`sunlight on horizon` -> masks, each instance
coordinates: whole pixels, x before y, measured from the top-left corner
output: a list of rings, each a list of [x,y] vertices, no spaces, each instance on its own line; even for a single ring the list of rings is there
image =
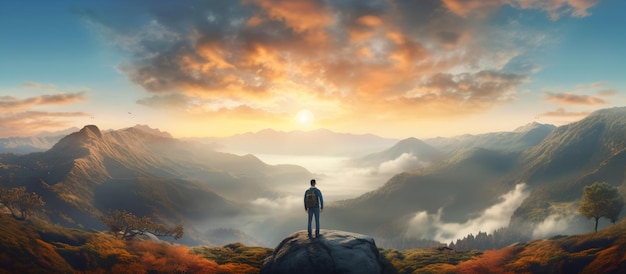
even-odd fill
[[[296,118],[299,124],[303,125],[304,126],[308,126],[314,123],[314,116],[313,112],[308,109],[303,109],[299,111]]]

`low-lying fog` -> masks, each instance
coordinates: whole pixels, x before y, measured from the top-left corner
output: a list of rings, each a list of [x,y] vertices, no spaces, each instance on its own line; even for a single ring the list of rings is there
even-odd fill
[[[394,175],[406,170],[410,163],[414,164],[418,161],[413,157],[401,156],[394,160],[381,164],[377,167],[364,168],[348,166],[348,157],[274,155],[254,155],[268,164],[293,164],[302,166],[309,170],[317,181],[317,187],[322,191],[325,203],[358,197],[383,185]],[[285,195],[273,198],[258,198],[249,202],[249,209],[237,218],[226,220],[212,220],[207,229],[228,228],[237,228],[254,239],[254,243],[245,243],[271,247],[275,247],[284,237],[293,232],[307,228],[307,215],[303,206],[303,196],[311,178],[303,178],[298,182],[277,182],[276,189]],[[406,232],[408,237],[431,239],[446,243],[463,238],[470,233],[476,235],[479,231],[491,233],[495,230],[508,225],[511,216],[515,210],[531,192],[522,182],[500,197],[499,202],[486,209],[480,214],[460,224],[441,221],[442,211],[432,214],[417,212],[408,222]],[[532,235],[539,237],[588,231],[588,229],[579,227],[574,231],[566,225],[573,218],[580,218],[576,213],[564,215],[554,215],[536,228]],[[326,225],[323,212],[321,218],[321,228],[326,229],[334,229]]]
[[[261,160],[269,165],[287,164],[300,165],[315,175],[311,178],[304,178],[297,182],[273,182],[276,190],[284,195],[277,197],[268,197],[258,198],[249,202],[250,208],[239,218],[227,220],[211,220],[207,225],[207,229],[230,228],[236,228],[251,236],[259,245],[274,247],[286,236],[295,231],[306,229],[307,223],[307,214],[304,210],[303,201],[304,192],[310,187],[310,179],[316,179],[318,188],[322,191],[325,204],[357,197],[365,193],[376,189],[386,183],[388,179],[400,171],[387,168],[384,172],[380,172],[378,168],[356,168],[348,165],[348,157],[254,154]],[[322,212],[321,223],[323,229],[333,229],[325,225]]]
[[[304,167],[315,175],[311,178],[305,178],[300,182],[292,182],[292,184],[280,186],[280,191],[297,196],[301,201],[304,191],[310,186],[309,179],[316,179],[318,188],[323,191],[324,200],[328,202],[353,198],[382,186],[394,173],[381,173],[375,168],[357,168],[348,166],[346,162],[350,159],[346,157],[311,156],[273,155],[263,154],[265,155],[255,155],[260,159],[266,163],[273,165],[280,164],[294,164]]]

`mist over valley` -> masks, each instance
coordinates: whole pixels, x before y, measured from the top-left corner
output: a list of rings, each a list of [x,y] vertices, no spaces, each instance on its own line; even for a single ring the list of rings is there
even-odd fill
[[[285,235],[307,227],[302,197],[311,178],[315,178],[324,195],[325,207],[321,220],[322,228],[341,229],[374,236],[381,246],[400,248],[417,247],[435,242],[450,243],[481,232],[490,234],[503,229],[511,236],[502,243],[589,231],[591,224],[576,211],[583,186],[602,180],[621,188],[624,181],[624,157],[626,153],[624,107],[599,111],[578,122],[559,127],[534,123],[520,128],[515,131],[422,140],[411,138],[400,140],[319,131],[291,133],[272,132],[272,138],[266,138],[267,131],[220,139],[179,140],[145,126],[103,131],[92,125],[60,138],[58,142],[45,151],[23,154],[5,153],[0,155],[0,182],[3,187],[24,186],[40,194],[46,202],[44,217],[63,226],[105,229],[98,217],[111,209],[127,210],[139,216],[149,216],[166,224],[184,224],[186,231],[182,243],[217,245],[233,242],[270,247],[275,246]],[[291,156],[284,147],[306,146],[294,135],[306,137],[309,148]],[[333,147],[333,142],[341,143],[339,150],[326,149],[315,155],[315,147]],[[259,149],[249,153],[241,152],[259,140]],[[314,140],[321,132],[325,137],[323,143]],[[373,145],[365,145],[364,139],[371,141]],[[602,228],[610,223],[604,220]]]

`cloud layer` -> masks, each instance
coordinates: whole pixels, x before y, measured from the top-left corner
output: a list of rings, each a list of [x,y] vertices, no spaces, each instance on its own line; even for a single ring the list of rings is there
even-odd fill
[[[337,123],[355,114],[372,121],[383,121],[399,115],[460,115],[485,111],[493,106],[514,100],[519,89],[536,69],[533,65],[519,65],[519,58],[542,43],[544,36],[524,29],[515,23],[487,24],[493,14],[505,5],[518,9],[533,9],[545,11],[553,20],[563,16],[586,16],[597,1],[587,0],[510,0],[378,1],[372,0],[328,1],[247,0],[241,1],[186,2],[182,5],[150,5],[145,1],[126,3],[115,15],[102,11],[83,10],[79,12],[112,44],[131,54],[132,58],[120,66],[120,70],[132,81],[153,94],[139,103],[161,108],[168,107],[192,115],[220,114],[225,112],[232,117],[251,115],[277,119],[306,105],[316,113],[318,120]]]
[[[407,230],[407,235],[413,237],[430,239],[434,239],[443,242],[455,241],[463,238],[469,234],[475,234],[480,231],[490,233],[500,228],[508,226],[510,218],[514,212],[529,194],[526,184],[518,184],[514,189],[505,194],[500,197],[500,202],[488,208],[479,216],[462,223],[446,223],[441,221],[441,217],[444,212],[440,209],[437,214],[429,214],[426,212],[418,212],[409,222],[409,226]]]
[[[43,110],[43,108],[69,105],[86,100],[84,92],[64,93],[58,92],[53,85],[47,84],[46,85],[33,82],[28,82],[23,84],[24,88],[41,90],[53,93],[21,98],[10,96],[0,96],[0,137],[25,136],[36,134],[42,130],[50,129],[66,128],[72,126],[66,119],[77,117],[83,117],[90,115],[83,112],[59,111]]]

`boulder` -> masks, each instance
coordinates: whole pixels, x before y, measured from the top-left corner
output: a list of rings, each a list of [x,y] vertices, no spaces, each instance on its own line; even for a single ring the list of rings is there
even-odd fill
[[[380,260],[379,252],[372,237],[349,232],[334,230],[321,230],[321,236],[309,238],[306,231],[302,230],[289,235],[275,248],[273,254],[264,261],[259,273],[299,273],[303,274],[310,273],[383,273],[383,265]]]

